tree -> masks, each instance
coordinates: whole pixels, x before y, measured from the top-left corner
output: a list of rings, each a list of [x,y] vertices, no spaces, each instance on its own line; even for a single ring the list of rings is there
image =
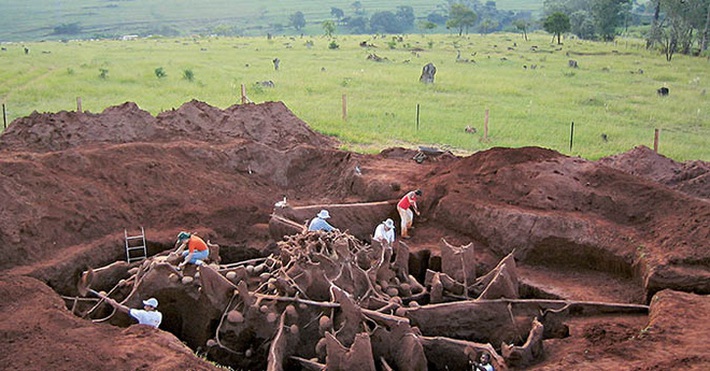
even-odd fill
[[[528,41],[527,34],[527,29],[529,25],[529,24],[526,20],[522,19],[518,19],[513,22],[513,23],[518,30],[522,32],[525,41]]]
[[[659,20],[660,16],[660,12],[661,0],[654,0],[654,13],[651,28],[649,35],[647,39],[646,48],[649,49],[654,46],[655,43],[660,42],[660,24]]]
[[[53,34],[58,35],[75,35],[81,33],[81,27],[79,23],[75,22],[76,23],[70,23],[68,24],[64,23],[60,25],[53,28]]]
[[[571,13],[569,17],[571,26],[571,32],[583,39],[594,39],[596,36],[596,26],[594,22],[594,17],[591,12],[584,10],[578,10]]]
[[[494,20],[490,19],[484,19],[479,25],[479,30],[481,34],[487,34],[499,26],[498,22]]]
[[[555,12],[548,16],[543,22],[543,29],[548,32],[553,34],[553,43],[556,36],[557,39],[557,43],[561,45],[561,34],[570,31],[571,27],[569,18],[566,14],[559,12]]]
[[[352,3],[351,2],[351,6],[354,10],[354,13],[357,15],[364,15],[365,13],[363,6],[360,1],[356,1]]]
[[[429,21],[419,21],[418,24],[418,28],[423,31],[428,30],[432,30],[436,28],[437,26],[437,24],[433,22]]]
[[[427,21],[439,25],[443,25],[446,23],[447,19],[446,17],[436,12],[431,12],[433,13],[428,14],[426,18]]]
[[[708,2],[707,6],[706,19],[702,36],[700,49],[701,51],[702,52],[707,50],[708,43],[708,39],[710,36],[710,2]]]
[[[348,17],[343,19],[347,28],[354,33],[363,33],[367,32],[368,19],[364,17]]]
[[[342,9],[335,7],[331,7],[331,15],[336,18],[337,21],[340,21],[344,16],[344,12]]]
[[[398,6],[397,9],[396,16],[400,24],[404,30],[413,27],[415,18],[414,11],[411,6]]]
[[[468,28],[473,26],[477,19],[477,14],[467,6],[459,3],[451,5],[449,12],[449,19],[446,23],[447,28],[452,28],[457,29],[460,37],[465,29],[468,34]]]
[[[327,20],[322,23],[322,27],[324,31],[325,36],[330,37],[335,33],[336,27],[335,23],[331,20]]]
[[[401,33],[403,30],[403,28],[395,14],[389,11],[375,12],[370,19],[370,27],[373,32],[392,33]]]
[[[599,34],[604,41],[611,41],[615,38],[616,28],[621,22],[622,18],[622,3],[628,3],[628,0],[594,0],[592,6],[592,13],[597,34]]]
[[[305,16],[304,15],[301,11],[297,11],[296,13],[292,14],[289,18],[289,23],[297,30],[301,30],[306,24]]]

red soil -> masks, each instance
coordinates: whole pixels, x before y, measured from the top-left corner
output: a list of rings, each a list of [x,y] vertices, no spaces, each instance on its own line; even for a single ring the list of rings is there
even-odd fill
[[[338,151],[338,141],[314,132],[280,103],[234,106],[223,110],[195,101],[154,117],[129,102],[98,114],[67,112],[31,115],[14,121],[0,137],[0,291],[2,295],[0,331],[0,363],[7,369],[39,370],[54,369],[214,369],[169,332],[134,326],[126,328],[92,323],[71,314],[63,297],[75,295],[76,278],[81,270],[125,259],[122,234],[145,227],[149,256],[171,248],[178,230],[197,231],[219,245],[223,264],[259,256],[275,245],[267,227],[274,204],[285,195],[291,205],[335,204],[395,200],[407,191],[418,187],[424,191],[410,246],[415,252],[428,250],[436,257],[441,237],[453,245],[475,244],[480,271],[492,269],[501,257],[514,252],[521,281],[537,297],[651,305],[650,316],[577,317],[569,320],[570,338],[545,340],[546,356],[530,369],[614,369],[645,370],[671,368],[701,370],[710,367],[708,351],[710,303],[710,164],[699,161],[679,164],[644,147],[598,161],[569,157],[544,148],[495,148],[462,158],[446,154],[418,163],[411,158],[417,152],[397,147],[373,156]],[[342,230],[363,217],[344,210],[332,220]],[[372,230],[381,220],[370,220]]]

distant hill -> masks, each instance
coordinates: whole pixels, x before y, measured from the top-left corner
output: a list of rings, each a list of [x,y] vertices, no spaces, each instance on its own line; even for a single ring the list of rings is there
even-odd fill
[[[400,3],[378,0],[346,1],[318,0],[309,1],[295,0],[267,1],[218,0],[1,0],[0,5],[0,42],[7,42],[99,38],[116,38],[128,35],[152,35],[177,36],[195,34],[217,34],[239,36],[257,36],[271,34],[323,34],[321,25],[324,20],[336,20],[331,13],[332,7],[343,11],[344,17],[370,16],[375,13],[386,11],[396,13],[399,6],[412,6],[416,20],[424,20],[431,13],[445,15],[446,1],[414,0]],[[544,0],[499,0],[494,3],[499,11],[524,11],[530,14],[539,14]],[[290,26],[289,17],[299,11],[303,13],[306,23],[302,29],[297,30]],[[338,26],[335,33],[349,33],[345,26]],[[448,31],[440,25],[434,32],[442,33]],[[484,6],[488,1],[478,1],[479,5]]]

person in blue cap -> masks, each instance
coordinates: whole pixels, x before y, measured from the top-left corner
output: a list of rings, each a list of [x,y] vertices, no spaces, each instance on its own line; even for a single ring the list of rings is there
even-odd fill
[[[138,321],[139,324],[148,325],[157,328],[159,327],[162,321],[162,312],[157,311],[158,303],[157,299],[151,298],[143,301],[144,309],[133,309],[119,303],[115,300],[108,297],[104,297],[104,301],[119,311],[129,314],[129,316]]]
[[[176,244],[177,248],[176,253],[185,258],[178,266],[178,269],[182,269],[185,265],[190,264],[201,265],[209,256],[210,251],[207,243],[197,235],[182,231],[178,234]]]
[[[317,231],[322,230],[328,232],[338,230],[330,224],[325,220],[330,218],[329,212],[323,208],[317,215],[316,217],[311,220],[308,227],[308,231]]]

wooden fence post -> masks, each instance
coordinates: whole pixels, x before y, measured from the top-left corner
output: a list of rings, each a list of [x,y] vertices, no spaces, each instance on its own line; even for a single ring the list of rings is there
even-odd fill
[[[572,120],[571,124],[570,135],[569,150],[571,151],[573,147],[574,128],[574,123]]]
[[[6,107],[4,103],[2,104],[3,118],[4,129],[8,128],[7,127]]]
[[[345,121],[347,120],[347,99],[346,94],[342,94],[342,120]]]
[[[656,128],[655,130],[654,137],[654,141],[653,148],[655,153],[658,153],[660,131],[660,130],[661,129]]]
[[[488,138],[488,133],[489,115],[489,109],[487,109],[485,110],[484,127],[484,140],[487,140]]]
[[[81,97],[77,97],[76,99],[77,107],[77,113],[82,113],[82,99]]]
[[[417,132],[419,130],[420,116],[420,104],[417,104],[416,109],[416,128]]]
[[[241,84],[241,104],[246,104],[247,100],[246,93],[246,88],[244,84]]]

